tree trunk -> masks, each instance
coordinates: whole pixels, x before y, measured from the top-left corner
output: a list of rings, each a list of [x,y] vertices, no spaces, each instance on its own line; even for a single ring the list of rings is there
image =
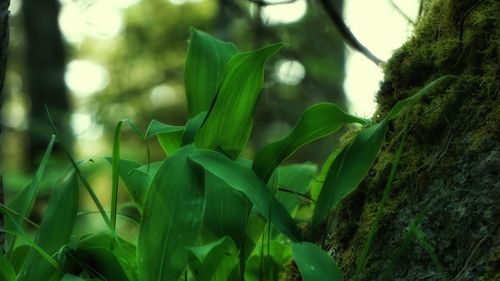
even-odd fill
[[[409,130],[390,197],[383,211],[383,217],[371,248],[368,260],[359,280],[500,280],[500,183],[499,178],[500,156],[498,142],[500,118],[499,94],[500,88],[500,0],[436,0],[429,3],[422,18],[417,24],[414,36],[397,51],[385,67],[385,78],[378,95],[379,110],[373,119],[380,120],[396,102],[414,93],[428,83],[441,75],[454,74],[459,78],[446,90],[426,97],[403,116],[391,123],[382,151],[364,182],[331,215],[321,240],[317,242],[330,251],[344,273],[345,280],[354,280],[357,259],[362,250],[375,217],[389,173],[393,156],[400,140],[399,135],[407,125]],[[416,222],[417,227],[409,228],[411,222]],[[419,214],[424,216],[421,221],[416,220]]]
[[[38,158],[43,152],[49,141],[51,129],[45,108],[46,104],[61,130],[61,135],[67,146],[71,140],[71,133],[69,128],[68,117],[70,106],[64,81],[65,65],[65,49],[58,23],[60,5],[58,0],[24,0],[22,7],[23,19],[26,38],[26,66],[27,88],[31,101],[31,107],[29,123],[30,128],[29,157],[32,168],[38,165]]]
[[[9,39],[9,27],[8,23],[9,17],[9,12],[10,0],[0,0],[0,109],[2,108],[3,102],[3,89],[5,77],[6,70],[7,56],[8,45]],[[0,215],[0,251],[3,255],[5,233],[3,232],[4,222],[4,217],[2,212]],[[0,173],[0,204],[4,204],[4,192],[3,185],[2,176]],[[2,132],[2,128],[0,124],[0,135]]]

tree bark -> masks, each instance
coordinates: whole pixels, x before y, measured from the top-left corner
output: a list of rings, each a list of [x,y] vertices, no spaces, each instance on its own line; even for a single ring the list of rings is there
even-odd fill
[[[365,267],[360,276],[360,280],[500,280],[500,183],[499,179],[500,155],[498,142],[500,117],[499,93],[500,89],[500,2],[496,0],[437,0],[430,3],[416,26],[414,36],[398,50],[385,66],[385,77],[378,95],[379,110],[373,119],[380,120],[397,101],[409,96],[437,77],[451,73],[459,77],[448,89],[426,97],[399,119],[392,122],[377,161],[362,184],[333,211],[318,243],[331,252],[344,273],[345,280],[355,280],[356,264],[373,223],[392,164],[393,156],[400,140],[399,136],[405,126],[410,128],[389,200],[383,210],[383,217],[377,232]],[[418,222],[415,227],[409,228],[411,222]],[[420,213],[424,216],[421,221],[416,220]]]
[[[71,135],[68,119],[70,107],[64,80],[65,66],[65,49],[58,23],[60,5],[58,0],[23,0],[22,11],[26,41],[26,70],[27,88],[31,101],[31,106],[29,122],[29,132],[30,136],[29,147],[29,159],[32,159],[31,168],[38,166],[38,158],[43,152],[49,141],[51,129],[44,104],[48,107],[58,126],[62,135],[58,136],[64,140],[66,145],[70,147]]]
[[[9,12],[10,0],[0,0],[0,108],[2,107],[3,101],[3,89],[6,71],[7,55],[8,46],[9,38],[9,27],[8,23],[9,17]],[[3,254],[4,244],[4,234],[3,230],[4,224],[4,217],[2,213],[0,213],[0,250]],[[2,175],[0,175],[0,203],[3,204],[4,202],[4,193],[3,186]],[[0,125],[0,135],[2,132],[2,128]]]

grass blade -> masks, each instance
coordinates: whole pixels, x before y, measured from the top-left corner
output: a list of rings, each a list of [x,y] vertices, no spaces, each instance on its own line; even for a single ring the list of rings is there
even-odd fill
[[[351,144],[347,145],[337,157],[331,165],[320,193],[317,201],[312,220],[311,226],[313,234],[317,232],[321,223],[327,216],[329,212],[332,208],[336,207],[338,203],[356,188],[366,175],[373,164],[377,156],[382,144],[387,126],[387,122],[382,122],[362,130]]]
[[[7,217],[5,224],[5,229],[7,230],[14,231],[15,229],[14,223],[22,225],[23,219],[29,215],[34,205],[38,192],[40,182],[44,174],[54,145],[56,140],[56,136],[52,135],[48,146],[47,147],[40,164],[31,183],[8,204],[8,208],[9,208],[18,214],[18,218],[17,216],[14,222],[12,217]],[[7,253],[9,254],[12,252],[15,242],[15,236],[7,235],[6,240],[8,244],[8,249]]]
[[[281,49],[285,45],[281,44],[275,44],[250,52],[244,53],[240,53],[231,58],[224,74],[224,78],[206,118],[195,139],[195,143],[198,148],[220,149],[229,155],[231,158],[236,159],[240,152],[247,143],[253,124],[253,116],[257,100],[263,83],[264,65],[267,59]]]
[[[15,271],[12,265],[3,254],[0,254],[0,280],[7,281],[16,281],[16,276]]]
[[[152,176],[148,175],[146,171],[142,171],[140,168],[142,167],[140,163],[131,160],[121,159],[119,161],[119,165],[118,173],[120,177],[125,185],[132,200],[137,206],[142,213],[142,211],[148,188],[152,180]],[[109,157],[103,158],[111,164],[113,160]]]
[[[198,236],[199,229],[202,223],[204,206],[204,192],[203,171],[188,161],[188,156],[195,148],[191,145],[181,148],[163,162],[158,171],[149,190],[144,209],[138,244],[138,262],[140,275],[143,281],[164,280],[178,280],[187,264],[188,247],[193,246]]]
[[[112,164],[112,182],[111,205],[111,214],[110,218],[113,231],[116,231],[116,219],[118,199],[119,172],[120,168],[120,133],[123,121],[119,121],[116,126],[115,131],[113,143]],[[111,246],[114,247],[114,242]]]
[[[90,196],[97,208],[104,221],[110,230],[113,231],[110,221],[104,209],[97,196],[90,185],[86,179],[82,174],[80,169],[67,148],[64,143],[60,142],[61,147],[62,147],[64,152],[70,161],[77,174]],[[55,135],[57,136],[57,129],[50,113],[47,107],[45,107],[48,117]]]
[[[385,118],[389,121],[392,120],[400,115],[400,113],[407,109],[408,107],[418,101],[422,96],[427,95],[435,91],[449,86],[452,82],[456,80],[456,76],[452,75],[446,75],[438,78],[428,84],[414,95],[403,100],[399,101],[392,107],[390,111]]]
[[[386,203],[392,190],[393,185],[392,184],[395,177],[400,159],[404,146],[406,139],[407,132],[407,128],[405,128],[401,142],[395,155],[393,161],[392,166],[386,185],[384,189],[383,195],[378,207],[377,211],[376,216],[368,234],[367,240],[364,245],[360,255],[358,256],[357,260],[355,278],[354,280],[359,280],[362,271],[363,271],[367,261],[369,252],[379,226],[380,222],[382,218]]]
[[[237,52],[236,46],[231,43],[219,40],[206,33],[191,27],[191,35],[186,62],[185,77],[185,85],[188,107],[189,116],[193,117],[204,111],[208,110],[223,78],[224,72],[229,61]]]
[[[342,281],[343,279],[341,272],[337,265],[330,255],[317,245],[306,242],[301,243],[294,243],[292,246],[292,250],[293,256],[301,274],[302,280],[307,281]]]
[[[290,156],[301,147],[313,141],[331,134],[340,129],[344,124],[351,123],[357,123],[365,125],[370,121],[359,117],[348,114],[343,111],[336,105],[332,103],[319,103],[308,108],[304,113],[290,134],[281,140],[268,145],[258,152],[254,160],[253,168],[260,177],[266,182],[269,178],[274,170],[279,164]]]
[[[293,220],[288,212],[282,204],[273,197],[271,191],[259,177],[250,169],[228,158],[222,154],[211,150],[197,150],[190,154],[189,158],[198,164],[202,166],[205,170],[221,179],[229,186],[243,193],[256,207],[262,215],[266,217],[283,233],[293,241],[300,241],[302,238]],[[272,210],[271,216],[269,216],[271,208]]]
[[[79,191],[78,182],[74,172],[71,172],[68,177],[64,178],[59,186],[53,192],[39,230],[35,239],[35,243],[46,252],[51,255],[55,254],[62,246],[68,242],[74,226],[78,205]],[[45,260],[38,252],[31,250],[26,259],[17,280],[43,281],[50,280],[50,277],[56,272],[52,265]]]

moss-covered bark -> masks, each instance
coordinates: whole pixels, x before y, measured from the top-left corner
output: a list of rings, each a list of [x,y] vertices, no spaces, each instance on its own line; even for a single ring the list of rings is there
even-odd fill
[[[324,236],[319,242],[330,251],[344,272],[346,280],[352,280],[356,269],[356,260],[362,249],[378,208],[391,166],[391,160],[400,140],[399,136],[405,125],[410,127],[392,191],[366,265],[360,280],[380,280],[383,272],[392,265],[394,270],[384,280],[500,280],[500,186],[499,181],[500,155],[498,146],[500,117],[499,95],[500,87],[500,0],[433,0],[428,2],[424,16],[417,25],[414,36],[397,51],[385,67],[385,78],[378,95],[379,109],[373,119],[381,119],[396,102],[412,94],[434,79],[445,74],[454,74],[459,77],[448,89],[427,97],[400,118],[391,123],[384,145],[376,163],[361,186],[332,213]],[[425,215],[420,225],[421,233],[417,238],[408,240],[407,248],[402,248],[409,225],[421,210]],[[402,255],[394,258],[398,249]]]

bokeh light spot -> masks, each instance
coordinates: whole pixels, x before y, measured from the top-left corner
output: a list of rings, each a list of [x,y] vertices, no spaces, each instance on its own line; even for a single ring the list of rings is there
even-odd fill
[[[304,79],[305,75],[305,69],[303,65],[299,61],[293,60],[280,60],[276,65],[276,70],[275,75],[277,79],[280,83],[291,85],[296,85],[300,83]]]
[[[306,13],[307,9],[307,5],[305,0],[297,0],[290,3],[269,5],[262,8],[261,12],[261,16],[264,23],[268,25],[285,24],[289,24],[300,20]],[[266,0],[266,2],[271,3],[279,3],[285,0]]]
[[[109,72],[102,66],[86,60],[73,60],[67,65],[67,69],[65,75],[65,81],[70,90],[77,96],[84,98],[90,96],[103,89],[109,84]]]

